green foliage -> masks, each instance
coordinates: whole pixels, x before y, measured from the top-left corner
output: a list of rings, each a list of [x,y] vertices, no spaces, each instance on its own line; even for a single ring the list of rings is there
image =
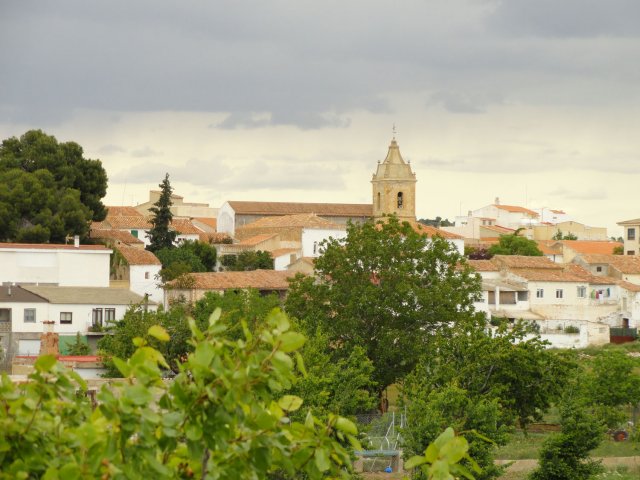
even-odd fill
[[[446,385],[436,390],[431,390],[423,384],[424,377],[410,376],[406,383],[404,393],[411,399],[407,407],[407,427],[403,430],[404,446],[407,456],[421,452],[432,442],[437,442],[436,438],[443,429],[450,426],[459,431],[477,432],[482,436],[468,435],[470,454],[482,469],[478,479],[487,479],[496,478],[502,473],[502,469],[494,465],[494,443],[503,444],[507,441],[507,429],[500,421],[500,405],[497,399],[486,397],[478,397],[463,389],[452,384]],[[487,437],[493,441],[486,441]]]
[[[185,241],[178,246],[170,248],[166,247],[154,252],[163,265],[160,275],[163,281],[167,282],[187,273],[213,271],[216,265],[216,249],[207,243],[198,241]]]
[[[499,239],[499,243],[491,246],[488,250],[489,254],[494,255],[513,255],[536,256],[541,256],[543,255],[542,251],[538,248],[537,244],[534,240],[530,240],[524,237],[518,236],[519,230],[513,234],[507,235],[501,235]]]
[[[624,246],[622,245],[618,245],[614,247],[612,253],[615,255],[623,255],[624,253]]]
[[[68,355],[79,356],[88,355],[90,352],[90,348],[88,344],[83,340],[79,332],[77,332],[76,337],[74,342],[68,346]]]
[[[471,471],[480,472],[480,469],[468,453],[469,449],[469,445],[466,439],[461,436],[456,436],[453,429],[449,427],[432,442],[425,450],[423,455],[416,455],[409,459],[404,468],[411,469],[418,467],[424,478],[428,480],[454,480],[457,478],[465,478],[469,480],[475,479]],[[464,463],[468,464],[470,468],[464,465]]]
[[[484,323],[484,317],[473,310],[473,302],[479,295],[480,287],[479,278],[470,270],[457,250],[445,240],[437,236],[430,239],[415,232],[409,223],[401,223],[393,216],[385,222],[348,225],[346,239],[331,239],[323,244],[323,253],[315,262],[318,279],[299,276],[292,281],[286,304],[287,311],[299,319],[307,332],[314,332],[318,327],[328,336],[338,355],[346,358],[356,346],[361,347],[374,365],[373,379],[381,391],[411,371],[422,354],[429,350],[436,331],[449,329],[458,322],[465,321]]]
[[[638,361],[620,350],[605,350],[593,360],[590,371],[586,373],[586,378],[589,403],[594,406],[599,415],[609,427],[616,428],[625,418],[624,410],[620,407],[631,404],[636,405],[640,396],[640,376],[635,370],[638,365]]]
[[[312,406],[315,413],[321,417],[331,412],[346,416],[352,416],[358,413],[370,411],[376,407],[378,399],[373,393],[376,389],[372,380],[373,366],[361,347],[355,347],[345,359],[336,355],[330,344],[329,337],[318,329],[314,334],[309,336],[307,341],[301,352],[302,358],[308,374],[300,379],[293,385],[291,392],[304,398],[308,405]]]
[[[562,431],[558,434],[553,435],[543,443],[539,456],[539,467],[529,476],[529,480],[587,480],[593,478],[603,470],[601,464],[589,459],[589,452],[598,446],[602,440],[604,431],[601,422],[586,410],[584,404],[574,400],[568,400],[562,405],[561,416]]]
[[[574,234],[570,232],[566,234],[564,234],[558,229],[556,233],[552,237],[553,240],[576,240],[578,239],[577,235]]]
[[[138,349],[127,361],[113,359],[126,380],[103,386],[98,393],[98,408],[93,411],[87,398],[76,393],[87,388],[76,373],[66,371],[53,356],[39,357],[29,382],[14,385],[5,374],[0,384],[0,478],[78,479],[83,478],[206,478],[229,479],[246,478],[265,479],[275,475],[279,478],[349,478],[351,466],[348,446],[359,448],[356,426],[345,418],[330,414],[323,423],[308,412],[303,422],[293,421],[289,415],[304,406],[301,398],[283,393],[296,380],[293,355],[300,343],[290,331],[287,317],[279,312],[271,313],[262,329],[239,340],[226,340],[220,335],[226,329],[218,311],[213,313],[204,332],[190,321],[192,351],[185,360],[173,382],[163,382],[161,371],[168,366],[163,355],[141,338],[134,339]],[[161,342],[167,339],[166,331],[157,325],[149,329],[146,338]]]
[[[236,255],[227,255],[221,258],[221,262],[226,270],[235,271],[248,271],[260,269],[274,269],[274,261],[269,252],[265,251],[246,251]]]
[[[435,219],[419,219],[418,222],[424,224],[424,225],[433,226],[437,228],[443,227],[454,226],[455,226],[455,222],[451,222],[447,219],[443,220],[441,216],[436,216]]]
[[[61,185],[57,182],[53,173],[44,169],[28,172],[15,168],[6,170],[0,157],[0,241],[45,242],[64,243],[67,235],[75,235],[86,236],[89,224],[94,214],[88,206],[82,203],[82,192],[76,189]]]
[[[464,252],[465,257],[469,259],[476,260],[487,260],[493,258],[486,247],[476,247],[468,245],[465,245]]]
[[[189,342],[190,334],[189,326],[183,309],[180,305],[172,307],[169,311],[146,311],[141,305],[131,306],[121,320],[110,323],[107,329],[109,334],[103,337],[98,343],[98,349],[104,359],[104,365],[107,370],[105,376],[110,377],[121,377],[121,372],[114,363],[113,357],[128,360],[136,351],[135,338],[143,338],[147,343],[160,351],[168,361],[172,370],[177,371],[179,362],[191,349]],[[159,325],[169,332],[171,339],[167,342],[163,342],[147,335],[148,330],[154,325]]]
[[[167,172],[164,179],[159,185],[161,192],[159,199],[150,210],[152,214],[151,221],[152,227],[149,231],[150,244],[148,248],[151,252],[156,252],[164,248],[173,248],[177,233],[169,228],[173,217],[170,208],[172,204],[171,195],[173,191],[169,179],[169,175]]]

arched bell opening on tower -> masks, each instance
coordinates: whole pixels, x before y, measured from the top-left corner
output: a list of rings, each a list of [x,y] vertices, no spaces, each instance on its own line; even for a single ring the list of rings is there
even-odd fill
[[[397,195],[397,207],[398,209],[402,209],[403,207],[403,192],[399,192]]]

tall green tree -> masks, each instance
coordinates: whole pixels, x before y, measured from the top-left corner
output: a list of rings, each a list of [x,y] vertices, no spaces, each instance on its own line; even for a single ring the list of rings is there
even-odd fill
[[[400,223],[396,217],[391,217],[385,222],[348,225],[346,238],[326,241],[323,246],[323,253],[315,262],[317,278],[298,277],[292,281],[286,304],[287,311],[298,319],[310,332],[319,327],[345,356],[357,346],[361,347],[374,365],[373,378],[380,391],[412,370],[420,357],[433,345],[434,333],[439,330],[447,330],[461,320],[484,325],[485,317],[474,310],[473,304],[480,294],[480,279],[469,267],[453,245],[438,236],[428,238],[418,233],[407,223]]]
[[[38,130],[30,130],[19,138],[14,137],[4,140],[0,146],[0,241],[44,242],[63,243],[68,235],[79,235],[83,238],[87,233],[90,222],[104,219],[107,211],[101,200],[106,193],[107,175],[100,161],[84,158],[82,147],[73,142],[58,143],[57,139]]]
[[[173,191],[169,179],[169,175],[167,172],[164,179],[159,185],[161,192],[159,199],[150,210],[152,214],[151,221],[152,227],[149,232],[150,242],[148,249],[153,252],[158,251],[163,248],[173,248],[177,233],[169,228],[173,217],[171,210],[172,203],[171,196]]]
[[[274,261],[269,252],[265,251],[246,251],[236,255],[227,255],[221,258],[221,262],[224,268],[231,271],[248,271],[260,269],[270,270],[274,269]]]
[[[491,245],[488,250],[489,255],[512,255],[535,256],[542,256],[543,254],[535,241],[519,235],[519,230],[512,234],[500,236],[498,244]]]
[[[175,247],[170,248],[165,247],[155,252],[163,267],[159,274],[164,282],[172,280],[186,273],[197,272],[213,271],[216,265],[216,259],[217,253],[215,247],[207,243],[198,241],[186,241]]]

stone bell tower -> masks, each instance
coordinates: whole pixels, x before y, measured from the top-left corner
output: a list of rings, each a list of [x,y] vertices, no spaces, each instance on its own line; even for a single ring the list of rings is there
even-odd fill
[[[394,135],[388,150],[388,154],[382,163],[378,162],[377,170],[372,179],[373,193],[373,215],[376,220],[387,214],[395,214],[401,220],[416,220],[415,213],[415,199],[416,179],[410,165],[404,161],[401,155]]]

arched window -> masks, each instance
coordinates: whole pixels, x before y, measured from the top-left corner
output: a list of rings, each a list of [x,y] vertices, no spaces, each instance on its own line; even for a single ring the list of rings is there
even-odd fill
[[[313,252],[314,256],[316,253],[317,255],[318,243],[317,241],[314,241],[313,246]]]
[[[379,191],[377,194],[377,209],[379,210],[381,207],[381,194]]]
[[[397,207],[398,209],[402,209],[403,207],[403,192],[399,192],[397,195]]]

